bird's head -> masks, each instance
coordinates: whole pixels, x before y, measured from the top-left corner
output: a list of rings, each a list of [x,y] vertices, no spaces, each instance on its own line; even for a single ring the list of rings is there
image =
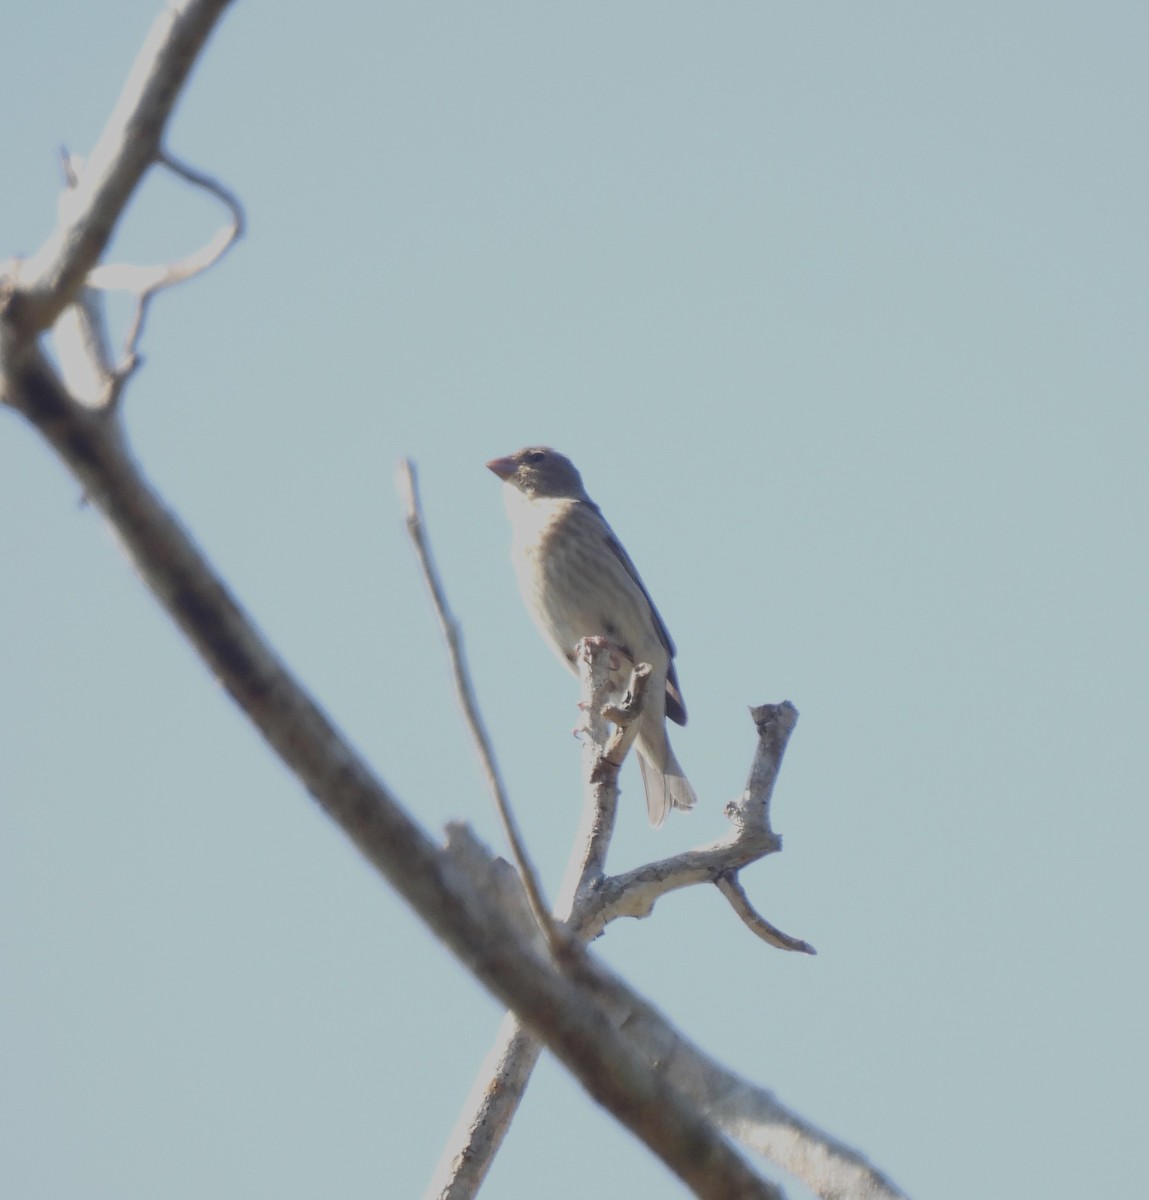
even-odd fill
[[[542,447],[527,447],[508,456],[491,460],[485,465],[501,479],[530,498],[587,499],[579,472],[570,460],[553,449]]]

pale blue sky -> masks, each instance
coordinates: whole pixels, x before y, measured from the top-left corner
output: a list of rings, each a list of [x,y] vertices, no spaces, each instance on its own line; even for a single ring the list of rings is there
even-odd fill
[[[210,45],[172,128],[171,149],[243,196],[250,234],[219,270],[156,304],[126,409],[140,459],[260,623],[413,812],[432,829],[461,816],[499,845],[397,508],[392,471],[402,453],[418,460],[432,537],[525,833],[553,892],[579,815],[574,687],[533,632],[514,591],[499,487],[482,462],[539,440],[568,452],[632,553],[674,634],[691,721],[674,742],[703,802],[651,832],[630,767],[613,863],[622,867],[716,837],[754,749],[746,705],[790,698],[802,712],[774,803],[786,850],[743,879],[767,917],[819,947],[815,960],[773,952],[751,938],[712,889],[674,896],[646,922],[614,926],[600,950],[700,1043],[878,1162],[914,1197],[1131,1195],[1146,1118],[1145,866],[1149,575],[1146,548],[1149,11],[1136,4],[511,4],[238,5]],[[150,601],[72,483],[13,415],[0,431],[0,1193],[20,1200],[419,1196],[495,1030],[500,1010],[424,932],[266,752]],[[158,6],[156,0],[20,5],[5,17],[0,256],[33,250],[49,229],[59,186],[56,147],[89,151]],[[683,1196],[682,1187],[546,1063],[489,1181],[491,1197]],[[215,227],[213,206],[157,179],[132,211],[116,249],[122,258],[174,257]]]

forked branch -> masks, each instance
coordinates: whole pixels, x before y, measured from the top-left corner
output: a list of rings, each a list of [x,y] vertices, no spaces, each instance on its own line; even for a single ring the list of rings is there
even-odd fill
[[[745,790],[726,810],[734,829],[724,841],[612,877],[604,873],[617,808],[620,729],[610,730],[608,718],[625,727],[640,710],[644,673],[638,670],[629,701],[611,706],[611,647],[601,639],[585,638],[577,654],[584,721],[584,815],[555,914],[585,943],[619,915],[647,915],[660,895],[695,882],[715,882],[756,936],[780,948],[814,954],[809,944],[781,932],[753,909],[737,878],[740,868],[782,847],[769,819],[770,805],[783,754],[799,714],[789,702],[752,709],[759,740]],[[769,1159],[829,1200],[905,1200],[903,1193],[859,1153],[786,1109],[769,1091],[743,1079],[704,1054],[618,978],[605,978],[594,961],[582,958],[572,975],[591,984],[648,1062],[655,1064],[734,1140]],[[542,1048],[518,1017],[508,1012],[488,1058],[480,1070],[425,1195],[425,1200],[469,1200],[476,1196],[512,1122]]]

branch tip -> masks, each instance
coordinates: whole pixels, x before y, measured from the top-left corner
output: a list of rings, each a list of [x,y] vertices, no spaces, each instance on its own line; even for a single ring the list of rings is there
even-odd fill
[[[739,881],[737,871],[719,876],[714,882],[742,921],[759,938],[780,949],[813,955],[817,953],[813,946],[805,941],[784,933],[757,912]]]

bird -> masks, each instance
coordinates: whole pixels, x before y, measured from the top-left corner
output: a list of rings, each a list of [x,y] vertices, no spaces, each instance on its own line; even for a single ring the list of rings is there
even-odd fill
[[[665,718],[685,726],[687,715],[674,664],[675,644],[628,554],[585,489],[580,473],[568,458],[547,446],[531,446],[485,464],[503,483],[504,500],[512,527],[511,557],[525,606],[544,639],[559,657],[577,675],[575,648],[584,637],[599,636],[609,641],[632,664],[647,662],[652,668],[635,740],[651,826],[661,826],[672,807],[689,810],[698,800],[669,743]]]

